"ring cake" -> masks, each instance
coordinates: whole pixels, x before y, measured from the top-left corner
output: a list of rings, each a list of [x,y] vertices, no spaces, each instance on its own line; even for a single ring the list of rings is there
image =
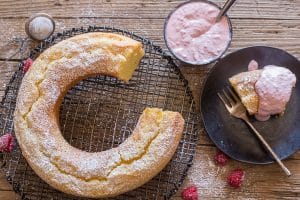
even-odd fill
[[[130,79],[144,54],[142,44],[127,37],[116,34],[95,32],[76,36],[63,41],[45,50],[35,61],[24,77],[19,90],[14,117],[15,133],[22,153],[34,171],[45,181],[53,187],[66,193],[78,196],[97,198],[114,196],[135,189],[151,179],[165,167],[172,157],[178,145],[183,131],[184,121],[181,115],[177,112],[163,111],[157,108],[146,108],[140,118],[132,134],[120,146],[101,152],[85,152],[69,145],[63,137],[59,128],[59,108],[65,94],[69,89],[82,79],[99,74],[113,76],[126,82]]]

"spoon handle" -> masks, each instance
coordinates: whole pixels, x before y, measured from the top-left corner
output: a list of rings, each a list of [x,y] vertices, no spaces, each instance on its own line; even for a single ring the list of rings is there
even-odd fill
[[[236,0],[227,0],[226,2],[220,11],[216,19],[216,21],[219,21],[222,17],[234,3]]]

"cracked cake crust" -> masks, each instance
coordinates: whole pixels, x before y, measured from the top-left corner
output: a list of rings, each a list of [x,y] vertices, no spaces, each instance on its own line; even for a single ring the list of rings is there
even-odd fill
[[[161,171],[171,159],[179,143],[183,131],[184,121],[181,115],[177,112],[163,111],[157,108],[146,108],[140,118],[132,134],[120,146],[101,152],[85,152],[69,145],[63,137],[59,128],[59,108],[64,96],[68,89],[84,78],[100,74],[112,76],[127,82],[144,54],[141,43],[121,35],[109,33],[86,33],[63,41],[47,49],[36,59],[22,81],[18,95],[14,118],[15,133],[23,154],[31,167],[42,179],[55,188],[66,193],[78,196],[97,198],[114,196],[135,189],[148,181]]]

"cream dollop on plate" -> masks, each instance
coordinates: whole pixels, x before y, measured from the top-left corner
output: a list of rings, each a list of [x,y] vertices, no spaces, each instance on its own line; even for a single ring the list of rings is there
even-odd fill
[[[282,113],[284,112],[286,105],[289,100],[291,96],[292,90],[296,83],[296,76],[290,70],[286,68],[273,65],[268,65],[263,68],[261,75],[255,85],[255,89],[259,97],[259,101],[258,112],[255,116],[257,120],[261,121],[265,121],[269,119],[271,115]]]

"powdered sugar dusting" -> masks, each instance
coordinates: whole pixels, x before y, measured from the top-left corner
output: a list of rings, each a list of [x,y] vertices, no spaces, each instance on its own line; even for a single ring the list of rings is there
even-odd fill
[[[257,168],[243,163],[232,160],[225,166],[220,166],[216,165],[214,161],[214,157],[216,149],[212,147],[208,147],[198,146],[196,157],[194,158],[192,167],[188,172],[188,174],[181,189],[183,189],[189,186],[194,185],[198,188],[199,199],[211,200],[216,199],[220,199],[221,197],[225,199],[255,199],[259,198],[259,194],[251,192],[257,181],[261,181],[264,177],[263,175],[257,174]],[[244,169],[247,175],[242,187],[238,189],[233,189],[228,185],[227,181],[227,177],[233,169]],[[239,195],[240,193],[245,194],[250,194],[248,198],[245,198],[245,195]],[[182,190],[180,190],[177,195],[179,196]],[[263,182],[259,185],[263,185],[266,183]],[[252,179],[253,176],[256,179]],[[240,197],[243,196],[243,198]]]
[[[224,167],[220,167],[216,166],[213,160],[213,156],[211,155],[203,154],[201,159],[196,159],[194,160],[194,164],[191,170],[190,171],[189,181],[196,185],[198,189],[198,191],[200,198],[204,196],[218,196],[218,191],[225,187],[226,187],[226,182],[222,180],[222,174],[224,174],[226,170],[226,168]]]

